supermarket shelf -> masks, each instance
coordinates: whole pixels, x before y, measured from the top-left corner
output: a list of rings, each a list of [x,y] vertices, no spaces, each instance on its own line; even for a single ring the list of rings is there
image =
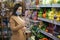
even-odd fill
[[[33,5],[31,6],[32,8],[36,7],[40,8],[38,7],[52,7],[52,5],[50,4],[43,4],[45,5],[42,4],[40,5],[35,6],[37,5]]]
[[[60,4],[52,4],[52,7],[60,7]]]
[[[59,9],[60,5],[60,4],[42,4],[38,5],[32,5],[28,8],[26,6],[26,9],[36,9],[40,9],[40,7],[58,7]]]
[[[28,9],[38,9],[39,10],[41,8],[31,7],[29,8],[25,8]]]
[[[41,5],[38,7],[60,7],[60,4],[47,4],[45,5]]]
[[[42,30],[40,30],[40,32],[49,37],[53,39],[54,40],[60,40],[60,39],[54,36],[53,35]]]
[[[53,24],[60,25],[60,22],[54,21],[56,20],[51,20],[43,18],[38,18],[39,20],[48,22]]]
[[[31,22],[39,22],[41,21],[29,19]]]

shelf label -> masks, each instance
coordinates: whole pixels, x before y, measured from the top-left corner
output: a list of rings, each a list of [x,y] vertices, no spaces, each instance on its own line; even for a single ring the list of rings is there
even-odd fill
[[[39,5],[36,5],[36,8],[39,8]]]

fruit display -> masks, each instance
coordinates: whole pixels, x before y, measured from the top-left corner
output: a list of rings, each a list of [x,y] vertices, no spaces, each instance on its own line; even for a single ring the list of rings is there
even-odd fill
[[[35,8],[35,9],[32,9],[34,11],[32,12],[32,18],[34,21],[41,21],[38,23],[34,23],[33,26],[31,27],[31,32],[32,32],[33,38],[32,39],[35,40],[34,38],[37,38],[36,40],[40,39],[39,40],[53,40],[53,39],[49,39],[50,37],[49,36],[47,37],[47,34],[49,34],[49,35],[57,37],[57,38],[60,38],[60,30],[59,29],[60,29],[60,27],[56,26],[60,24],[60,8],[59,8],[59,5],[60,5],[60,0],[31,0],[31,6],[32,8]],[[36,8],[40,8],[40,9],[36,9]],[[46,34],[43,33],[46,32]],[[56,4],[56,7],[55,7]],[[42,30],[42,33],[41,30]],[[36,14],[36,13],[38,13]],[[37,14],[39,14],[37,15]],[[42,21],[44,21],[42,22]],[[30,5],[29,5],[30,6]],[[37,19],[37,20],[36,20]],[[39,31],[40,31],[40,32]],[[49,37],[49,38],[48,37]],[[53,38],[53,37],[52,38]]]
[[[48,23],[46,23],[41,21],[38,23],[34,23],[33,26],[31,28],[32,35],[36,36],[34,37],[35,38],[35,37],[42,40],[49,40],[50,38],[49,38],[45,35],[39,32],[40,29],[47,32],[50,33],[50,30],[49,29],[47,29],[48,26],[50,26],[50,28],[52,28],[49,23],[49,25],[45,25],[48,24]],[[52,24],[51,24],[52,25]],[[52,29],[51,30],[52,30]]]
[[[42,30],[44,31],[51,34],[51,35],[53,35],[57,37],[60,38],[60,35],[58,34],[57,33],[59,33],[60,31],[59,31],[60,30],[60,27],[58,26],[55,27],[55,25],[50,23],[46,23],[46,22],[40,21],[39,23],[35,23],[32,25],[31,30],[33,36],[33,35],[39,39],[41,39],[41,40],[51,40],[45,35],[39,32],[39,30]],[[57,33],[54,33],[54,32],[57,32]],[[59,27],[58,29],[57,27]]]
[[[37,10],[34,9],[33,11],[31,9],[32,13],[31,14],[32,15],[32,18],[34,21],[41,21],[37,23],[34,22],[31,28],[31,32],[32,32],[33,38],[41,39],[41,40],[50,40],[48,37],[46,37],[46,35],[43,34],[44,34],[39,32],[39,30],[42,30],[44,31],[51,34],[51,35],[53,35],[59,38],[60,37],[59,34],[57,34],[55,35],[54,31],[55,32],[58,31],[58,33],[59,33],[59,29],[56,29],[58,26],[55,26],[55,24],[49,23],[48,22],[42,21],[41,20],[38,20],[37,18],[49,19],[49,20],[53,20],[53,21],[55,20],[55,21],[60,22],[60,18],[59,17],[60,17],[60,10],[55,8],[41,8],[40,10],[37,11]],[[47,38],[45,39],[45,38]],[[37,19],[37,20],[36,20]],[[35,40],[35,39],[34,39]]]
[[[39,18],[46,18],[46,19],[50,19],[50,20],[56,20],[56,21],[60,21],[60,10],[59,11],[56,11],[56,9],[55,8],[47,9],[46,10],[45,9],[42,11],[42,9],[38,12],[38,16]],[[45,11],[44,10],[45,10]]]
[[[42,8],[38,11],[33,11],[32,14],[32,18],[33,20],[37,20],[39,16],[39,18],[44,18],[52,20],[60,21],[60,10],[58,11],[57,12],[55,8],[48,8],[50,9],[46,8],[42,9]]]

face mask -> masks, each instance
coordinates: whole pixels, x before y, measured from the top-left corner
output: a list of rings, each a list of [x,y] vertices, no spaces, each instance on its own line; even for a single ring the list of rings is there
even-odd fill
[[[21,12],[16,12],[17,16],[21,15]]]

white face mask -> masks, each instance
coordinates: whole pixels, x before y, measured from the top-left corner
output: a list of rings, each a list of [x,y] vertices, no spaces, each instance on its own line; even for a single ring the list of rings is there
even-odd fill
[[[17,16],[21,15],[23,13],[19,12],[16,12]]]

